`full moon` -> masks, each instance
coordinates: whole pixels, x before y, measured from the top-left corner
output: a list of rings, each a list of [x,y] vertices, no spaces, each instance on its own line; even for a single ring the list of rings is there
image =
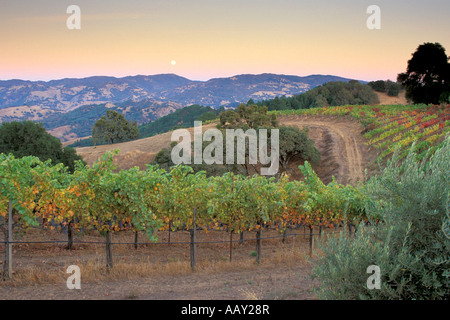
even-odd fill
[[[171,60],[171,65],[174,66],[176,65],[176,61],[175,60]]]

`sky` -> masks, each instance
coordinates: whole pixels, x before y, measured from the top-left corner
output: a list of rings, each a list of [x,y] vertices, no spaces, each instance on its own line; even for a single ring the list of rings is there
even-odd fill
[[[327,74],[368,81],[384,79],[396,80],[397,74],[405,71],[412,53],[424,42],[439,42],[450,52],[450,0],[413,1],[355,0],[326,1],[322,0],[130,0],[0,0],[0,80],[15,79],[46,81],[65,78],[81,78],[91,76],[113,76],[117,77],[174,73],[192,80],[205,80],[242,74],[272,73],[304,76],[312,74]],[[373,16],[366,10],[371,4],[380,7],[380,29],[368,29],[367,22]],[[66,20],[75,21],[67,9],[71,4],[80,7],[80,29],[68,29]]]

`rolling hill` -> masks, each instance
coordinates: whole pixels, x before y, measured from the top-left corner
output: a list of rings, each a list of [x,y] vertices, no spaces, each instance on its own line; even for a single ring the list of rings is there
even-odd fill
[[[47,81],[34,81],[14,80],[0,81],[0,123],[15,121],[30,120],[42,122],[49,132],[64,142],[90,136],[93,124],[110,108],[124,114],[127,119],[142,124],[150,122],[184,107],[194,105],[208,106],[217,109],[221,107],[234,107],[251,99],[258,101],[283,96],[288,97],[303,93],[325,83],[333,81],[350,81],[350,79],[328,75],[313,75],[304,77],[266,73],[257,75],[239,75],[227,78],[218,78],[205,81],[195,81],[173,74],[164,74],[148,76],[139,75],[120,78],[99,76],[79,79],[66,79]]]
[[[120,78],[110,77],[93,77],[77,79],[66,79],[47,81],[32,81],[16,80],[0,81],[0,109],[21,106],[35,106],[62,111],[69,111],[85,105],[108,103],[117,103],[150,99],[180,103],[185,106],[194,104],[207,105],[213,107],[232,106],[242,102],[246,102],[251,98],[255,100],[269,99],[277,96],[298,94],[330,81],[347,81],[351,79],[327,75],[313,75],[304,77],[272,74],[248,75],[239,75],[227,78],[218,78],[205,81],[195,81],[173,74],[161,74],[148,76],[140,75]]]

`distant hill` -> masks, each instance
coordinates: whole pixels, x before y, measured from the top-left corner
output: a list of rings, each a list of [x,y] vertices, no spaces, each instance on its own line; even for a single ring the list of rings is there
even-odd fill
[[[143,100],[136,102],[130,101],[114,104],[110,103],[87,105],[65,113],[56,113],[40,120],[51,134],[59,138],[64,141],[90,136],[95,123],[101,116],[105,115],[108,109],[116,111],[124,115],[127,120],[137,121],[138,125],[150,122],[169,114],[184,106],[173,102],[164,102],[153,100]]]
[[[192,105],[175,111],[169,114],[147,123],[143,124],[138,127],[139,131],[139,139],[141,139],[149,137],[168,132],[177,128],[188,128],[194,126],[194,121],[205,121],[217,118],[221,109],[215,109],[198,105]],[[86,139],[80,139],[68,145],[72,147],[85,147],[94,145],[91,137]]]
[[[119,103],[127,101],[138,101],[146,99],[177,102],[185,106],[196,104],[215,107],[226,106],[234,106],[249,99],[258,100],[269,99],[279,96],[290,96],[307,91],[319,85],[332,81],[347,81],[351,79],[327,75],[313,75],[304,77],[272,74],[249,75],[239,75],[227,78],[218,78],[205,81],[193,81],[174,74],[162,74],[160,75],[144,76],[140,75],[120,78],[102,76],[76,79],[66,79],[47,81],[32,81],[16,80],[0,81],[0,109],[21,106],[36,106],[61,111],[70,111],[85,105],[108,103]]]
[[[223,107],[234,107],[251,99],[255,102],[280,97],[291,97],[310,90],[325,83],[337,81],[349,82],[350,79],[329,75],[313,75],[304,77],[266,73],[257,75],[239,75],[227,78],[218,78],[205,81],[195,81],[173,74],[165,74],[146,76],[142,75],[119,78],[99,76],[77,79],[66,79],[47,81],[36,81],[14,80],[0,81],[0,122],[30,120],[42,122],[49,132],[63,141],[75,140],[89,135],[96,120],[106,113],[106,109],[112,109],[124,114],[127,119],[137,121],[139,125],[150,122],[184,107],[194,105],[208,106],[215,109]]]
[[[329,82],[323,85],[318,86],[307,92],[289,97],[282,96],[271,99],[258,101],[256,104],[260,106],[266,106],[269,111],[280,110],[305,109],[320,107],[344,105],[367,104],[371,105],[380,103],[379,96],[369,85],[361,83],[357,81],[351,81],[347,82]],[[193,105],[178,110],[154,121],[139,126],[140,138],[149,137],[158,134],[164,133],[179,127],[192,127],[195,120],[207,121],[217,118],[221,110],[225,110],[225,108],[215,109],[198,105]],[[93,146],[92,139],[86,139],[71,145],[75,147]],[[248,103],[256,103],[249,100]]]
[[[175,88],[184,86],[195,83],[195,82],[179,76],[171,74],[162,74],[151,76],[133,76],[121,78],[99,76],[79,79],[68,79],[54,80],[46,82],[42,81],[30,81],[16,80],[0,81],[0,109],[15,106],[35,106],[51,108],[55,110],[68,111],[73,110],[84,105],[107,103],[118,103],[128,101],[137,101],[148,99],[165,100],[161,93]]]
[[[350,79],[326,75],[314,75],[305,77],[271,74],[262,74],[258,75],[242,75],[226,78],[219,78],[187,86],[176,88],[167,93],[166,98],[181,103],[207,105],[215,107],[223,106],[236,107],[239,103],[246,102],[250,99],[257,101],[267,99],[271,99],[281,96],[286,96],[288,97],[305,92],[315,87],[331,81],[341,81],[348,82]]]
[[[167,132],[179,128],[186,128],[194,126],[194,121],[205,121],[215,119],[219,114],[219,109],[215,109],[198,105],[192,105],[178,110],[154,121],[139,126],[140,138],[148,137]]]

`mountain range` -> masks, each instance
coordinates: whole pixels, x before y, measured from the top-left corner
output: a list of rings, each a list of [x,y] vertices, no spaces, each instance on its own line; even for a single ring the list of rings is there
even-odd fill
[[[247,74],[224,78],[217,78],[206,81],[195,81],[174,74],[144,75],[130,76],[121,78],[101,76],[76,79],[72,78],[48,81],[7,80],[0,82],[0,122],[19,120],[41,121],[48,130],[63,141],[80,137],[91,130],[93,124],[107,108],[112,108],[124,114],[127,118],[142,124],[156,119],[183,107],[195,104],[216,108],[223,107],[234,107],[251,99],[258,101],[283,96],[287,97],[305,92],[315,87],[331,81],[350,81],[350,79],[329,75],[292,76],[265,73],[257,75]]]

